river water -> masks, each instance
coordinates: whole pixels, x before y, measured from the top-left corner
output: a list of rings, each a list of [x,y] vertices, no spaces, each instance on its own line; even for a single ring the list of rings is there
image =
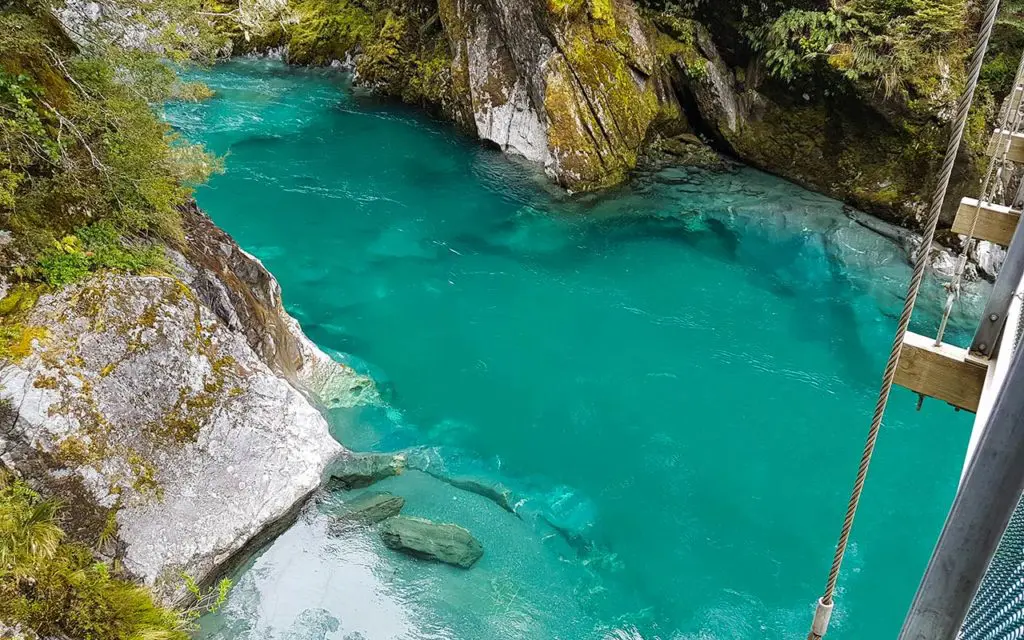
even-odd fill
[[[847,219],[838,203],[749,168],[721,174],[673,169],[640,173],[630,185],[601,195],[571,198],[553,188],[536,169],[485,148],[442,123],[353,90],[345,75],[252,60],[232,62],[197,74],[218,92],[209,103],[168,106],[167,118],[187,136],[226,156],[226,171],[197,192],[203,208],[280,279],[286,306],[323,350],[374,377],[385,400],[379,405],[330,411],[334,436],[354,451],[405,452],[418,468],[374,486],[406,497],[406,513],[464,525],[482,541],[486,555],[469,571],[415,561],[385,549],[372,529],[337,538],[327,535],[328,518],[314,508],[242,570],[225,610],[203,619],[201,638],[362,639],[803,638],[827,571],[909,270],[898,247]],[[894,637],[955,490],[972,419],[932,400],[917,414],[910,392],[895,390],[842,577],[830,640]],[[518,515],[442,479],[467,480],[511,495]],[[930,281],[917,329],[934,328],[940,285]],[[958,313],[952,335],[962,341],[967,323]]]

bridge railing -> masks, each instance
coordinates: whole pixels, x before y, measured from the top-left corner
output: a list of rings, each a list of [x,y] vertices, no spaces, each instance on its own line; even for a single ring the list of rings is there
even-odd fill
[[[1022,264],[1008,263],[997,280],[995,295],[1003,297],[990,302],[991,316],[984,318],[978,334],[989,333],[997,346],[989,346],[986,372],[977,406],[977,414],[957,494],[904,625],[899,640],[1024,640],[1024,506],[1021,499],[1024,492],[1024,350],[1021,336],[1024,329],[1024,282],[1020,269]],[[1016,235],[1010,249],[1024,247],[1024,233]],[[986,321],[997,327],[994,333],[985,326]]]
[[[1019,640],[1024,638],[1024,500],[1018,502],[972,602],[958,638],[962,640]],[[995,360],[990,366],[983,391],[964,466],[964,473],[979,450],[978,446],[1001,390],[1005,393],[1024,393],[1024,389],[1003,389],[1013,355],[1021,346],[1024,329],[1024,280],[1018,275],[1015,289],[1010,297],[1005,324]]]

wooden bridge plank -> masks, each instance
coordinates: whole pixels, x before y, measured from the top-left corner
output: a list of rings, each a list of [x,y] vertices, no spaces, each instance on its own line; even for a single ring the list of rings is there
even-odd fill
[[[895,382],[899,385],[921,394],[942,400],[967,411],[977,412],[986,375],[986,368],[968,360],[968,350],[945,344],[936,347],[932,338],[908,332],[904,341],[902,354],[897,367]]]
[[[1020,219],[1020,212],[1004,206],[984,202],[978,211],[978,200],[970,198],[964,198],[961,202],[952,226],[952,231],[959,234],[968,235],[971,229],[972,222],[977,212],[978,219],[974,231],[974,237],[1004,246],[1009,246]]]
[[[996,155],[1002,153],[1005,144],[1009,143],[1009,149],[1007,155],[1007,159],[1016,163],[1024,163],[1024,134],[1020,133],[1015,133],[1008,136],[1003,134],[1001,130],[996,129],[990,141],[988,152],[989,155]]]

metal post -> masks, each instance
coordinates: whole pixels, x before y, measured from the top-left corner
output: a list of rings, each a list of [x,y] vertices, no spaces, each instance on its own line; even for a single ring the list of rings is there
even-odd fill
[[[1024,346],[1013,354],[1008,374],[1001,388],[974,457],[970,463],[901,632],[899,640],[954,640],[957,635],[1007,525],[1024,490]]]
[[[1015,232],[1009,247],[1005,261],[1001,268],[990,296],[988,300],[978,328],[969,350],[971,354],[986,359],[994,356],[1000,336],[1004,327],[1012,298],[1019,286],[1024,269],[1024,233]]]

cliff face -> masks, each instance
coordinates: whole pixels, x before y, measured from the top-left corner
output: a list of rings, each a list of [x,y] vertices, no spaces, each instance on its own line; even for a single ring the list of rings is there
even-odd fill
[[[844,201],[890,221],[915,229],[921,222],[929,204],[930,189],[948,137],[948,115],[937,106],[957,99],[947,86],[945,96],[935,96],[935,107],[918,113],[894,112],[891,102],[869,90],[861,95],[854,87],[827,85],[823,88],[792,88],[772,79],[755,59],[742,66],[729,65],[710,31],[693,21],[663,23],[674,38],[694,43],[687,56],[671,52],[673,84],[691,107],[687,112],[696,127],[720,148],[748,163]],[[968,153],[955,179],[954,192],[974,170]]]
[[[103,275],[40,297],[25,321],[41,329],[26,355],[0,369],[0,398],[3,402],[0,459],[45,493],[64,501],[68,533],[107,556],[119,558],[125,569],[169,602],[182,593],[184,573],[200,581],[208,579],[253,539],[277,525],[318,485],[327,462],[342,453],[316,405],[356,402],[373,387],[317,350],[282,309],[277,284],[263,267],[193,207],[184,213],[188,235],[183,254],[171,255],[178,268],[170,275]]]
[[[355,68],[358,82],[435,110],[504,150],[541,163],[558,182],[573,191],[597,189],[622,181],[651,142],[682,133],[699,133],[714,146],[745,161],[906,226],[915,227],[927,205],[931,180],[944,148],[950,110],[962,79],[961,58],[971,42],[967,28],[948,59],[916,81],[914,96],[897,101],[873,81],[851,79],[855,75],[836,54],[816,72],[791,83],[779,80],[727,15],[740,1],[724,3],[720,12],[703,2],[692,15],[645,0],[642,7],[629,0],[295,0],[285,12],[292,27],[241,44],[245,51],[283,44],[292,62],[325,64],[338,59]],[[968,138],[975,148],[984,135],[987,104],[982,100]],[[975,174],[971,159],[966,156],[955,180],[961,183]]]
[[[290,62],[305,64],[351,64],[361,84],[435,110],[502,149],[541,163],[560,184],[573,191],[595,189],[618,183],[633,168],[644,145],[656,131],[684,131],[682,111],[655,48],[657,32],[630,0],[519,0],[336,0],[295,0],[282,19],[292,25],[287,29],[272,28],[261,37],[237,42],[242,52],[285,45]]]

